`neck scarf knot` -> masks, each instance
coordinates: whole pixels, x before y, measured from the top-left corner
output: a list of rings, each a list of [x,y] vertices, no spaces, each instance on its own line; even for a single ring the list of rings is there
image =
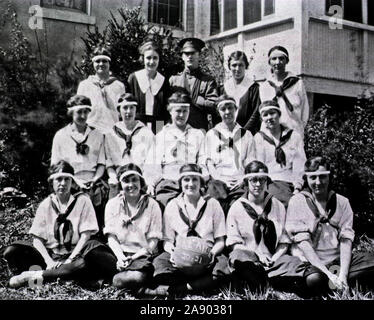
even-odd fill
[[[286,95],[284,91],[287,89],[291,87],[295,84],[300,80],[298,77],[292,77],[294,76],[286,78],[283,82],[282,85],[278,86],[272,81],[268,79],[268,83],[275,89],[276,94],[274,98],[272,99],[277,102],[279,98],[283,98],[284,101],[288,109],[292,112],[293,112],[294,108],[293,106]]]
[[[261,215],[258,215],[251,205],[246,202],[240,201],[249,216],[254,220],[253,227],[253,232],[256,243],[258,245],[263,237],[264,243],[267,248],[271,254],[275,254],[277,238],[275,226],[272,220],[268,219],[268,215],[271,210],[272,206],[272,196],[269,194],[267,194],[264,200],[265,206],[263,211]],[[261,232],[261,225],[263,229]],[[248,193],[245,194],[248,195]]]
[[[216,151],[219,153],[226,149],[230,149],[231,148],[234,152],[234,158],[235,164],[237,168],[240,168],[240,160],[239,162],[240,157],[240,153],[235,144],[238,141],[245,135],[246,131],[247,130],[241,129],[239,130],[235,133],[233,138],[230,137],[228,138],[223,137],[221,133],[217,130],[213,128],[213,131],[220,141],[221,143],[217,146]]]
[[[130,156],[132,147],[132,139],[135,134],[143,127],[141,126],[140,126],[134,129],[131,134],[127,135],[118,127],[115,125],[113,128],[114,132],[118,135],[117,136],[125,140],[126,147],[125,148],[122,154],[122,159],[126,154],[129,156]]]
[[[286,165],[286,156],[284,151],[282,148],[283,144],[284,145],[288,142],[291,137],[293,130],[289,130],[284,136],[283,133],[284,128],[281,125],[281,135],[280,140],[278,146],[272,138],[267,135],[262,131],[260,131],[260,133],[265,141],[266,141],[275,147],[275,158],[277,163],[281,165],[281,167],[287,166]]]
[[[139,201],[137,205],[137,209],[135,214],[131,218],[130,210],[128,206],[128,204],[124,196],[123,199],[123,207],[125,215],[125,216],[123,220],[123,227],[127,227],[132,224],[133,224],[134,221],[140,217],[148,206],[149,202],[149,197],[148,195],[144,195]]]

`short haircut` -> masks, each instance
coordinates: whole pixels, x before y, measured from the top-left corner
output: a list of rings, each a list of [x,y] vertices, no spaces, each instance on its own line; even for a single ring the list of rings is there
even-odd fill
[[[133,94],[131,93],[123,93],[123,95],[122,93],[118,99],[117,108],[117,112],[120,112],[120,105],[118,105],[124,101],[133,102],[137,102],[137,101]]]
[[[256,160],[252,161],[245,167],[245,174],[255,173],[262,172],[268,173],[268,168],[263,162]],[[243,180],[247,185],[248,181],[248,178],[244,178]],[[268,184],[271,183],[271,180],[268,176],[268,180],[267,182]]]
[[[285,53],[287,56],[287,64],[289,61],[289,54],[286,48],[282,46],[275,46],[271,48],[268,53],[268,58],[270,58],[271,53],[274,51],[278,50]]]
[[[230,66],[231,61],[234,60],[238,60],[242,59],[245,65],[246,70],[247,69],[249,65],[248,59],[246,55],[243,51],[235,51],[231,53],[228,58],[228,68],[231,69]]]
[[[330,164],[326,158],[321,156],[314,156],[312,157],[311,157],[305,162],[304,169],[305,172],[312,172],[317,171],[320,166],[322,166],[326,168],[326,170],[331,171],[331,166],[330,165]],[[303,178],[304,182],[304,186],[302,187],[308,187],[306,175],[304,175]],[[331,172],[330,173],[329,177],[331,178],[332,176]]]
[[[94,56],[101,55],[107,55],[105,56],[111,57],[111,55],[109,49],[101,45],[99,45],[95,47],[92,54],[92,59]]]
[[[87,105],[92,106],[91,101],[88,97],[81,95],[73,95],[67,102],[67,107],[69,108],[80,105]],[[73,113],[70,111],[68,111],[68,115],[70,115]]]
[[[196,164],[192,163],[190,163],[182,165],[179,171],[180,173],[185,172],[192,171],[190,172],[202,173],[202,170],[200,166]],[[203,178],[202,177],[198,177],[200,178],[200,188],[204,188],[205,186],[205,182]],[[179,187],[182,191],[181,182],[183,178],[183,177],[181,179],[180,177],[178,181],[179,183]]]
[[[162,53],[160,48],[156,42],[152,40],[147,40],[149,41],[145,41],[139,48],[140,59],[142,59],[141,61],[144,62],[143,60],[143,56],[145,51],[150,50],[154,50],[159,56],[161,59],[161,53]]]
[[[135,171],[142,175],[142,171],[136,164],[132,163],[128,163],[128,164],[122,166],[117,169],[117,178],[119,181],[121,176],[124,172],[129,171]],[[145,179],[139,176],[141,188],[143,192],[146,187]]]
[[[174,91],[168,99],[168,105],[174,103],[186,103],[191,104],[192,102],[191,98],[188,92],[185,88],[174,87],[173,89]],[[167,108],[169,112],[170,110],[169,105]]]

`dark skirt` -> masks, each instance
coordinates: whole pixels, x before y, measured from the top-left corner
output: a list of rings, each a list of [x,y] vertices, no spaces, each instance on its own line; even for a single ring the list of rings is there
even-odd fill
[[[167,203],[174,198],[178,196],[181,191],[179,187],[179,182],[174,180],[165,179],[161,179],[156,185],[155,188],[155,192],[156,200],[161,203],[163,207],[166,207]]]
[[[281,202],[287,209],[289,201],[293,194],[294,190],[293,184],[289,182],[276,180],[277,181],[272,181],[268,186],[268,192]]]

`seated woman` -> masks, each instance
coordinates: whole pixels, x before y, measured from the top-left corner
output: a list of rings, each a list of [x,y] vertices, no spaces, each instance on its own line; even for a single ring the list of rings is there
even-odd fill
[[[245,129],[250,131],[253,135],[259,131],[261,122],[258,108],[260,104],[259,91],[259,87],[258,83],[252,80],[245,74],[249,64],[248,59],[245,53],[241,51],[233,51],[228,58],[228,66],[231,73],[232,77],[224,83],[224,93],[234,98],[237,106],[238,106],[238,112],[236,122]]]
[[[254,137],[256,154],[255,159],[262,162],[268,167],[270,177],[272,181],[268,187],[268,191],[284,204],[287,209],[288,202],[292,195],[300,191],[302,187],[303,182],[302,178],[304,165],[306,158],[303,140],[301,136],[295,131],[288,128],[284,125],[280,124],[281,111],[278,104],[275,101],[271,100],[262,102],[260,106],[260,113],[262,122],[264,126]]]
[[[149,151],[153,146],[155,138],[151,130],[140,121],[139,120],[135,120],[138,104],[134,96],[130,93],[126,93],[121,96],[118,101],[117,110],[121,118],[106,135],[105,143],[106,157],[107,159],[106,164],[109,177],[110,193],[110,198],[114,197],[118,192],[118,187],[117,172],[118,168],[129,163],[133,163],[143,169],[145,161]]]
[[[282,203],[268,193],[267,192],[267,184],[269,177],[267,167],[261,162],[257,161],[253,161],[245,167],[244,183],[247,187],[247,191],[244,195],[234,202],[228,213],[226,224],[227,235],[226,244],[230,250],[229,261],[229,269],[237,280],[244,280],[248,285],[251,290],[264,289],[270,277],[270,281],[275,281],[279,277],[287,277],[288,281],[292,275],[287,271],[291,265],[297,265],[301,262],[296,258],[285,254],[291,242],[285,231],[286,211]]]
[[[242,186],[242,177],[244,174],[244,168],[254,157],[255,152],[252,133],[242,128],[236,121],[236,117],[238,109],[234,99],[226,95],[221,95],[218,100],[217,108],[223,122],[218,123],[215,127],[208,131],[205,141],[206,149],[206,164],[211,178],[208,184],[208,193],[213,197],[219,200],[225,212],[227,212],[231,203],[244,193]]]
[[[94,206],[99,227],[101,233],[104,222],[104,210],[108,197],[109,187],[102,179],[105,169],[104,136],[100,131],[91,126],[87,125],[87,119],[92,108],[90,99],[84,96],[76,95],[69,99],[67,103],[68,113],[72,118],[72,122],[57,132],[54,137],[52,145],[51,161],[51,165],[55,164],[62,160],[68,162],[74,169],[76,179],[79,183],[82,190],[88,192]]]
[[[261,101],[273,100],[277,102],[280,107],[281,113],[280,123],[295,131],[304,139],[304,130],[308,120],[310,111],[305,87],[302,80],[285,69],[289,61],[289,55],[287,49],[281,46],[275,46],[268,51],[268,61],[271,68],[271,74],[266,81],[260,84],[259,92]],[[261,129],[265,127],[263,123]]]
[[[315,295],[325,293],[330,289],[342,290],[357,283],[362,286],[366,286],[370,289],[374,289],[374,255],[370,253],[352,252],[352,244],[355,234],[352,228],[353,220],[353,213],[348,199],[332,190],[330,177],[332,176],[329,163],[323,157],[312,157],[305,163],[304,190],[291,198],[287,212],[286,229],[293,242],[291,253],[303,261],[300,271],[305,280],[308,293]]]
[[[164,252],[154,259],[154,283],[161,285],[153,290],[147,290],[146,293],[151,294],[182,294],[193,290],[198,291],[213,288],[217,283],[219,275],[218,271],[224,257],[221,254],[224,248],[224,239],[226,234],[224,212],[216,199],[201,196],[201,189],[204,185],[203,177],[201,168],[195,164],[186,164],[181,167],[179,173],[179,182],[182,192],[174,199],[170,201],[165,209],[163,222],[164,238]],[[178,243],[183,242],[189,241],[202,242],[208,246],[209,250],[208,256],[209,260],[207,265],[200,269],[190,273],[183,273],[176,263],[176,256],[180,247]]]
[[[158,201],[165,207],[169,200],[177,196],[180,192],[178,180],[178,173],[181,166],[187,163],[203,163],[204,159],[204,135],[203,131],[192,127],[187,122],[189,115],[191,100],[187,91],[182,88],[174,92],[168,99],[168,110],[171,116],[171,124],[167,124],[163,128],[156,136],[156,142],[149,154],[146,162],[145,173],[146,180],[151,186],[151,192],[154,192]]]
[[[104,232],[108,237],[108,244],[115,256],[116,265],[118,272],[113,279],[113,285],[119,288],[126,288],[136,290],[146,285],[152,275],[153,269],[152,262],[152,258],[156,253],[158,241],[162,239],[162,225],[161,210],[157,202],[144,192],[146,185],[140,168],[134,164],[130,163],[119,168],[118,173],[118,178],[122,187],[122,191],[114,198],[109,201],[106,207],[105,214],[105,227]]]
[[[93,206],[88,196],[83,193],[71,194],[71,186],[74,179],[74,170],[66,161],[61,161],[51,166],[49,179],[54,192],[44,200],[39,206],[29,233],[34,237],[32,246],[22,242],[17,242],[7,247],[4,252],[4,257],[7,261],[10,268],[20,274],[12,277],[9,282],[10,286],[16,288],[27,284],[33,285],[56,280],[59,278],[63,280],[80,280],[89,278],[87,271],[93,271],[101,277],[111,275],[113,271],[107,266],[100,263],[100,258],[109,254],[105,246],[95,240],[89,240],[91,235],[99,231]]]
[[[150,124],[154,133],[156,133],[156,122],[160,121],[162,125],[168,119],[168,113],[166,109],[168,94],[169,96],[169,82],[157,71],[161,56],[161,51],[157,44],[152,39],[148,39],[139,47],[140,61],[144,64],[144,68],[131,74],[128,79],[128,84],[129,90],[134,96],[138,103],[137,112],[137,119],[147,124]]]
[[[108,49],[102,46],[99,46],[94,49],[92,58],[93,68],[96,74],[90,76],[78,84],[77,94],[86,96],[92,101],[92,111],[89,115],[88,120],[88,124],[105,133],[110,130],[119,119],[115,107],[120,96],[125,93],[125,85],[111,74],[110,67],[111,58]]]

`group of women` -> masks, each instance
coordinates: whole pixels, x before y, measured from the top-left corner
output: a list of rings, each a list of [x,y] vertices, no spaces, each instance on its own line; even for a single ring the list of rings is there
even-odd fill
[[[34,243],[16,242],[5,249],[4,256],[14,275],[8,284],[13,287],[64,279],[86,280],[103,278],[118,288],[127,288],[137,294],[162,295],[176,295],[214,289],[230,281],[242,287],[243,281],[252,290],[262,289],[270,284],[283,290],[296,290],[300,293],[314,295],[328,292],[332,288],[342,290],[356,283],[373,288],[374,255],[351,252],[354,233],[352,228],[353,214],[348,199],[331,191],[331,166],[321,157],[306,159],[303,140],[304,128],[310,112],[302,80],[285,70],[290,56],[285,48],[276,45],[268,53],[271,76],[262,84],[250,80],[245,71],[249,64],[246,55],[239,50],[231,54],[227,61],[233,77],[223,85],[220,97],[210,79],[209,99],[203,97],[203,88],[195,97],[190,89],[206,81],[196,70],[193,59],[200,54],[195,42],[201,46],[201,40],[182,41],[182,57],[185,62],[185,86],[173,87],[157,70],[161,52],[153,41],[146,41],[139,50],[145,68],[130,75],[127,87],[110,74],[110,54],[103,48],[96,48],[92,61],[96,74],[80,83],[77,94],[66,103],[73,121],[57,132],[53,141],[49,181],[53,192],[39,206],[30,231]],[[182,249],[186,242],[190,248],[192,242],[205,250],[208,261],[188,272],[177,263]],[[204,112],[204,104],[211,113],[212,103],[221,120],[207,131],[189,125],[190,112]],[[158,120],[170,120],[155,136],[155,124]]]

